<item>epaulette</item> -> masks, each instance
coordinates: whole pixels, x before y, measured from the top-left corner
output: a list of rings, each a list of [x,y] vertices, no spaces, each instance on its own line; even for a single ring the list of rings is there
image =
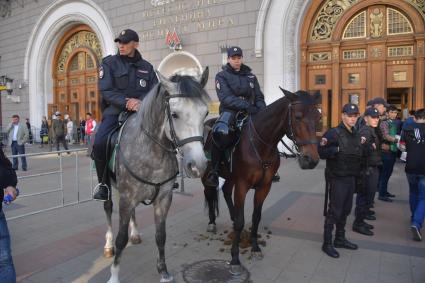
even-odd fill
[[[102,63],[104,64],[108,64],[112,62],[113,62],[113,61],[115,57],[115,55],[109,55],[107,56],[102,59]]]

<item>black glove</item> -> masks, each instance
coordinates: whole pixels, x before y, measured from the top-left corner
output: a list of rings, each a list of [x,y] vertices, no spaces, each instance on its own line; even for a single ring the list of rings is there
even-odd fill
[[[250,114],[255,114],[259,112],[259,109],[255,106],[250,106],[247,108],[247,112]]]

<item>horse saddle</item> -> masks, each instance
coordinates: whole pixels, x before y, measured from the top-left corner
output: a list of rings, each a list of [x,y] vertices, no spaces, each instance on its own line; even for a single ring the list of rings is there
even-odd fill
[[[233,153],[235,148],[239,142],[243,126],[247,123],[247,116],[241,112],[236,114],[235,121],[233,126],[234,138],[232,145],[223,151],[223,156],[222,161],[225,167],[230,168],[231,161]],[[206,121],[204,125],[204,150],[206,158],[211,162],[211,147],[213,142],[212,131],[214,125],[219,118],[213,118]]]
[[[115,175],[115,170],[116,156],[123,130],[128,118],[133,114],[129,112],[121,112],[118,119],[118,126],[109,134],[107,144],[108,167],[113,176],[112,175],[113,179]]]

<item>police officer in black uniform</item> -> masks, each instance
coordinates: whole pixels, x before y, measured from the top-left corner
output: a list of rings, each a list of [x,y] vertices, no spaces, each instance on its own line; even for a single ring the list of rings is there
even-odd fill
[[[382,166],[381,149],[381,141],[379,137],[378,128],[380,113],[376,108],[370,107],[365,110],[364,117],[365,124],[359,129],[359,133],[364,142],[363,148],[364,150],[363,166],[360,179],[361,181],[357,188],[357,192],[355,214],[355,220],[353,224],[353,231],[370,236],[374,235],[373,231],[370,230],[375,227],[365,222],[365,219],[370,219],[370,209],[378,186],[379,172],[379,166]]]
[[[93,198],[104,201],[110,199],[111,192],[106,170],[108,158],[107,153],[107,144],[108,136],[117,128],[119,114],[124,111],[134,112],[138,110],[143,99],[147,94],[158,82],[155,71],[150,63],[143,59],[141,55],[137,49],[139,45],[139,38],[137,33],[131,29],[127,29],[122,31],[115,40],[118,44],[118,53],[112,56],[108,56],[103,59],[99,72],[99,89],[101,93],[102,103],[102,121],[96,133],[92,156],[95,161],[99,184]]]
[[[361,169],[361,163],[363,151],[360,136],[354,128],[359,115],[359,110],[356,104],[347,104],[343,106],[342,115],[342,121],[338,126],[327,131],[322,138],[319,147],[319,154],[322,159],[326,159],[326,164],[325,175],[327,186],[326,198],[329,196],[329,206],[325,208],[327,210],[324,227],[324,241],[322,246],[322,250],[331,257],[338,258],[339,254],[334,248],[344,248],[354,250],[359,246],[348,241],[345,237],[345,226],[347,217],[350,213],[352,208],[353,195],[356,187],[356,177],[359,173]],[[335,240],[332,243],[332,231],[335,224],[336,228]]]
[[[206,185],[211,186],[218,186],[219,168],[223,153],[227,149],[234,145],[235,133],[235,117],[238,112],[242,111],[251,115],[255,114],[266,107],[263,94],[261,90],[256,76],[251,72],[251,68],[243,64],[243,53],[241,48],[234,46],[227,49],[228,62],[216,76],[216,90],[220,103],[220,116],[213,127],[213,145],[211,150],[212,170],[208,176],[206,181]]]

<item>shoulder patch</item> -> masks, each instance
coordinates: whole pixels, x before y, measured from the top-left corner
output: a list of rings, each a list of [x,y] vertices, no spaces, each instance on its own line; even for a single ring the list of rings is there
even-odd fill
[[[218,80],[216,80],[216,87],[219,91],[220,89],[220,84]]]
[[[102,79],[103,79],[104,75],[104,73],[103,66],[100,66],[99,69],[99,78]]]

